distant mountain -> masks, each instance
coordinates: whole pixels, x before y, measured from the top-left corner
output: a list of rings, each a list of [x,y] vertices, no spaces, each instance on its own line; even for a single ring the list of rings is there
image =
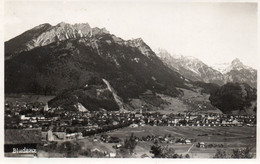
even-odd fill
[[[245,66],[240,60],[236,58],[231,63],[219,64],[214,67],[215,68],[222,71],[224,78],[225,83],[230,82],[246,83],[255,88],[257,87],[257,70],[254,69],[248,66]],[[223,67],[218,67],[221,66]]]
[[[158,53],[157,54],[165,64],[173,70],[177,71],[185,77],[191,80],[196,81],[202,81],[208,83],[215,83],[221,85],[225,84],[224,83],[224,78],[222,74],[218,71],[210,67],[204,63],[200,60],[194,57],[185,56],[179,55],[180,56],[170,54],[165,50],[160,49]]]
[[[237,57],[236,59],[235,59],[230,62],[220,63],[216,63],[212,65],[212,69],[213,68],[219,71],[223,74],[225,74],[231,71],[232,70],[239,70],[237,71],[244,69],[248,69],[252,71],[256,70],[252,68],[243,64]]]
[[[256,110],[257,106],[256,104],[257,96],[256,89],[251,87],[247,84],[243,83],[227,83],[218,89],[213,92],[211,92],[209,99],[212,105],[220,109],[223,113],[230,114],[256,114]]]
[[[235,59],[230,63],[215,64],[213,68],[207,65],[200,60],[196,58],[179,55],[173,55],[169,53],[165,50],[160,50],[157,54],[165,64],[166,65],[173,70],[177,71],[178,72],[185,77],[191,80],[196,81],[202,81],[208,83],[215,83],[219,85],[222,85],[227,83],[228,82],[248,83],[251,87],[255,87],[256,89],[257,83],[257,71],[254,69],[250,67],[244,65],[239,59]]]
[[[176,97],[182,93],[176,88],[184,88],[188,89],[187,81],[178,73],[166,67],[150,48],[142,39],[124,40],[111,34],[106,29],[92,28],[87,24],[78,24],[72,25],[65,23],[61,23],[55,26],[44,24],[36,27],[10,40],[5,43],[5,93],[29,93],[59,95],[49,103],[50,105],[57,106],[66,106],[72,108],[82,108],[82,104],[88,110],[102,109],[111,110],[116,110],[123,108],[121,102],[126,102],[130,99],[137,98],[142,94],[148,90],[158,93]],[[118,105],[117,109],[114,104]]]

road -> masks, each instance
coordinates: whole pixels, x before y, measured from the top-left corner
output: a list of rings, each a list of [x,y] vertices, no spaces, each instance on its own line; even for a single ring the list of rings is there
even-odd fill
[[[195,144],[195,142],[188,150],[186,153],[186,154],[189,153],[192,148]]]

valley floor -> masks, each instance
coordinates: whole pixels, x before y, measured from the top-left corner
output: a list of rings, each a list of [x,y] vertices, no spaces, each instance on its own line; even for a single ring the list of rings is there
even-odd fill
[[[163,146],[168,145],[169,148],[173,148],[176,153],[184,155],[189,154],[190,158],[213,158],[218,148],[214,147],[206,147],[204,148],[198,147],[198,143],[203,142],[207,145],[223,145],[223,149],[229,154],[232,153],[232,149],[239,148],[243,148],[247,146],[251,148],[251,152],[255,158],[256,150],[256,127],[169,127],[151,126],[145,125],[147,126],[138,127],[134,128],[128,127],[112,131],[105,133],[107,135],[114,137],[119,137],[123,141],[125,139],[130,137],[131,133],[140,138],[148,135],[153,136],[159,136],[170,135],[176,138],[184,138],[196,141],[189,144],[171,143],[159,143]],[[83,149],[95,149],[105,151],[109,153],[116,153],[116,149],[112,148],[117,143],[107,143],[94,139],[99,139],[102,134],[93,136],[87,137],[83,139],[71,141],[69,142],[75,142],[80,144]],[[138,141],[137,145],[131,158],[139,158],[145,154],[149,157],[154,157],[150,152],[151,147],[154,143],[151,141]],[[38,157],[53,157],[54,153],[49,154],[43,151],[38,152]],[[55,153],[56,157],[61,157],[64,155]],[[85,156],[79,155],[80,158]]]

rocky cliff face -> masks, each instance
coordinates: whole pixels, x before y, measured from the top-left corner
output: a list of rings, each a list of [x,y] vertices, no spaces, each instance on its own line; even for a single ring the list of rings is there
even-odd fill
[[[8,54],[18,53],[23,51],[27,51],[35,48],[38,47],[44,46],[55,42],[62,41],[69,39],[84,38],[88,37],[88,38],[92,37],[101,33],[109,33],[106,29],[92,28],[87,23],[77,24],[72,25],[67,23],[62,22],[54,26],[49,25],[51,24],[43,24],[36,27],[10,40],[5,43],[5,52],[8,56]]]

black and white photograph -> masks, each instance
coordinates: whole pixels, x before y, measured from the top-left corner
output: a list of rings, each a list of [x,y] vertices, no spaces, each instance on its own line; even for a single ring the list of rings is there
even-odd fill
[[[4,84],[3,117],[3,156],[10,159],[15,158],[100,158],[105,160],[109,158],[146,159],[176,159],[180,160],[203,159],[257,159],[257,106],[258,32],[258,1],[193,1],[145,0],[107,1],[103,0],[93,1],[74,1],[66,0],[48,1],[4,0],[3,41],[4,50],[3,55],[4,75],[0,75]]]

